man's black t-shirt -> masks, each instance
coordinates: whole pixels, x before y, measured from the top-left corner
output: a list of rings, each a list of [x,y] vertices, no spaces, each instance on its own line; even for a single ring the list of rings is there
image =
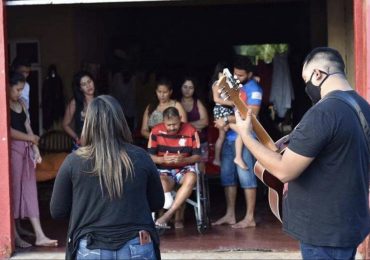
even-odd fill
[[[296,179],[290,182],[288,192],[283,204],[283,216],[284,230],[301,242],[319,246],[348,247],[358,246],[370,231],[370,220],[368,194],[369,176],[369,153],[364,132],[355,111],[342,101],[335,99],[324,99],[309,110],[290,136],[289,149],[303,156],[315,158],[306,170]],[[370,105],[354,91],[346,92],[357,101],[370,126]]]

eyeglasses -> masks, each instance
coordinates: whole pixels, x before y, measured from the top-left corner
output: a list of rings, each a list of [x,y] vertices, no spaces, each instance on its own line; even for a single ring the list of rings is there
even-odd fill
[[[194,88],[194,86],[192,85],[182,85],[183,87],[188,88]]]

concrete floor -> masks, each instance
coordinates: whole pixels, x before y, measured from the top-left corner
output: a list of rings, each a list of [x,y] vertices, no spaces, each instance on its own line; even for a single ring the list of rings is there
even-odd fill
[[[282,232],[281,223],[275,219],[268,207],[264,193],[264,188],[259,186],[256,207],[256,219],[257,227],[245,229],[234,229],[229,226],[222,226],[212,227],[204,234],[199,234],[196,227],[194,213],[192,206],[188,205],[185,212],[185,225],[184,229],[171,229],[166,231],[161,237],[161,251],[163,259],[301,259],[298,243],[294,240]],[[28,249],[17,249],[15,253],[11,259],[64,259],[64,255],[66,235],[68,224],[68,220],[52,220],[48,210],[51,191],[52,187],[52,183],[44,183],[39,185],[39,201],[41,213],[41,220],[45,232],[49,237],[59,240],[59,247],[55,248],[50,248],[32,247]],[[210,216],[213,221],[222,216],[225,210],[225,202],[223,190],[219,185],[217,180],[210,181],[211,212]],[[240,191],[237,200],[237,218],[241,219],[245,211],[244,199]],[[22,225],[30,230],[28,221],[23,221]],[[356,259],[362,259],[359,254]],[[32,243],[32,239],[27,240]]]

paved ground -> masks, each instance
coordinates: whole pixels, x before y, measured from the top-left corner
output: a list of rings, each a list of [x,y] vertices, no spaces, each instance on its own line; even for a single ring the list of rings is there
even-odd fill
[[[217,252],[205,252],[184,251],[180,252],[168,252],[162,254],[162,259],[301,259],[301,256],[299,252],[271,252],[249,251],[239,251]],[[20,259],[64,259],[64,253],[31,252],[22,252],[16,254],[10,258],[11,260]],[[355,258],[359,260],[363,259],[361,255],[357,254]]]
[[[171,252],[162,254],[162,259],[301,259],[299,252],[268,252],[246,251],[218,252],[195,252],[192,251],[188,252]],[[64,253],[38,253],[34,252],[29,253],[23,252],[22,253],[18,253],[14,256],[10,258],[13,260],[18,259],[64,259]]]

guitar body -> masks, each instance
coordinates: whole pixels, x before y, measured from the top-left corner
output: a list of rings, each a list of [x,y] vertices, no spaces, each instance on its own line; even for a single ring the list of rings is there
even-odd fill
[[[284,185],[280,180],[273,175],[257,161],[254,167],[254,171],[256,176],[268,187],[268,199],[270,208],[274,215],[282,222],[282,204]],[[278,147],[280,154],[284,153],[286,147],[289,141],[289,136],[284,136],[274,144]]]

